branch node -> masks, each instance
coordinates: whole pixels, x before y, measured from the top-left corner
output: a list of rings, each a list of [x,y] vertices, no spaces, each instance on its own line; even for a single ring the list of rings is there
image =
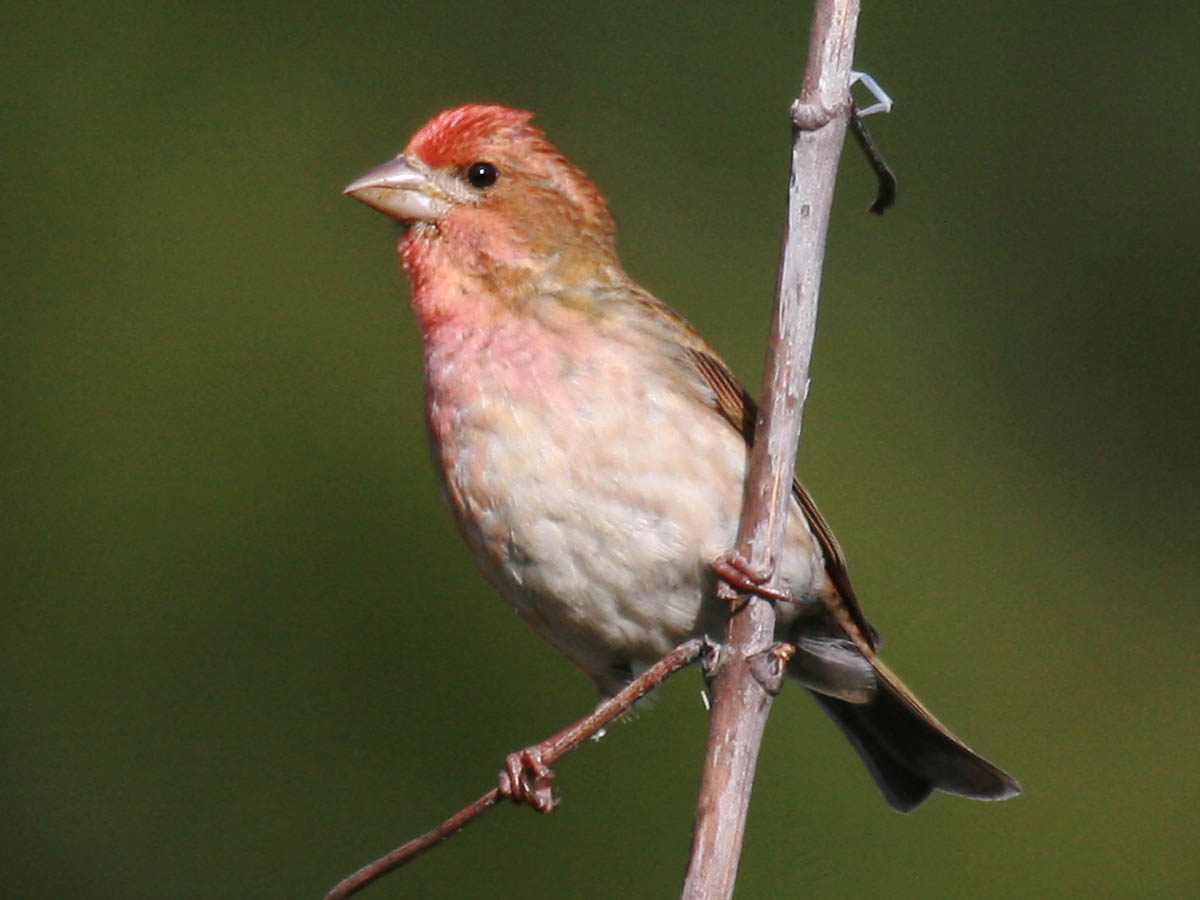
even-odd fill
[[[558,805],[559,798],[554,787],[554,771],[544,762],[541,745],[534,745],[508,755],[505,760],[505,766],[499,775],[498,788],[501,795],[518,804],[525,804],[541,813],[549,813]]]
[[[848,107],[850,101],[846,100],[831,107],[820,104],[803,103],[797,98],[790,107],[790,114],[794,127],[800,131],[817,131],[829,124]]]

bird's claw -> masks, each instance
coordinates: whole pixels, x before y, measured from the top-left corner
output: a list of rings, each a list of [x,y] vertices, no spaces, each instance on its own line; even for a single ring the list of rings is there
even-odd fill
[[[500,773],[498,787],[500,794],[518,804],[523,803],[542,813],[547,813],[553,810],[558,801],[553,790],[554,772],[543,760],[541,748],[535,745],[507,755],[504,768]]]
[[[766,599],[782,602],[791,602],[793,598],[785,593],[766,586],[771,573],[764,573],[755,569],[748,560],[736,553],[732,553],[727,556],[712,563],[712,569],[725,583],[739,592],[757,595]]]
[[[775,643],[763,651],[750,657],[750,669],[755,678],[768,694],[775,695],[780,690],[787,663],[796,651],[796,647],[789,643]]]

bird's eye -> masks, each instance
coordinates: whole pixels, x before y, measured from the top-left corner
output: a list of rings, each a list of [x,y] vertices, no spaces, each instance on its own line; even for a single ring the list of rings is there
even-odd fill
[[[475,162],[468,167],[466,175],[467,179],[472,186],[478,189],[484,189],[490,187],[497,181],[499,173],[494,165],[486,162]]]

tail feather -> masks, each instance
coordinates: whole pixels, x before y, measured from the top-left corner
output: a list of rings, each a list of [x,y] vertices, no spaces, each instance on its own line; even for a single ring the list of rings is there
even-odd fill
[[[869,731],[860,725],[855,714],[859,706],[809,690],[818,704],[834,721],[861,758],[888,804],[898,811],[906,813],[916,809],[935,790],[931,782],[906,766]]]
[[[1020,786],[1011,776],[970,749],[945,728],[883,664],[873,658],[872,663],[878,676],[877,689],[867,703],[854,703],[812,691],[819,705],[836,723],[863,760],[887,802],[900,812],[908,812],[919,806],[934,789],[982,800],[1002,800],[1020,793]]]

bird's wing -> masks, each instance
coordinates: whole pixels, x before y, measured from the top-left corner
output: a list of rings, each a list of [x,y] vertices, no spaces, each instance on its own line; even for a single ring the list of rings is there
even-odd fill
[[[858,601],[846,568],[845,558],[839,544],[812,497],[798,479],[793,479],[793,493],[823,553],[827,575],[834,588],[824,599],[829,611],[856,644],[872,655],[878,644],[878,635],[866,620]],[[753,443],[757,410],[756,403],[723,361],[699,340],[699,344],[687,347],[688,359],[715,396],[717,411],[744,436],[748,446]]]

